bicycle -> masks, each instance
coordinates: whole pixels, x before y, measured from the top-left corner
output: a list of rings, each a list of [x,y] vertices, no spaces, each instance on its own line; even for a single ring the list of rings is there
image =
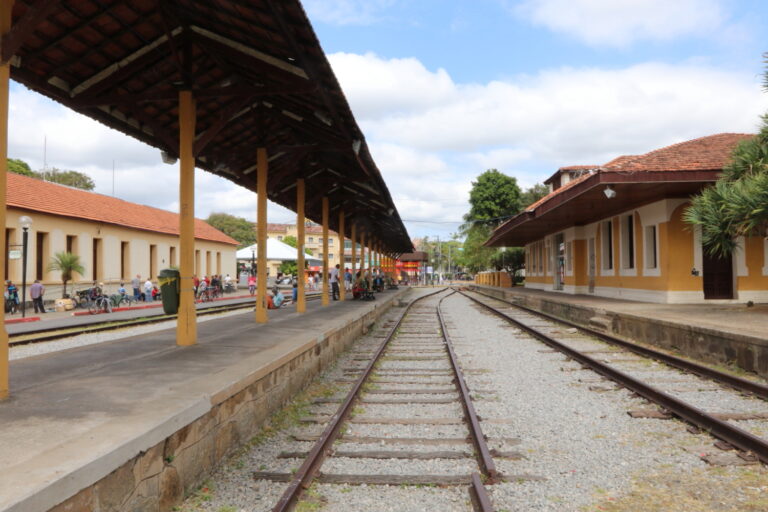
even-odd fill
[[[127,295],[120,297],[117,302],[116,307],[130,307],[134,306],[137,301],[136,301],[135,297]]]
[[[89,307],[90,314],[97,314],[102,312],[107,313],[112,313],[112,300],[108,296],[102,295],[93,300]]]

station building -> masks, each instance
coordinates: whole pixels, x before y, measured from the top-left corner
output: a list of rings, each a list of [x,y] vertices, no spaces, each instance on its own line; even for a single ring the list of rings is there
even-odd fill
[[[351,268],[352,257],[351,240],[345,238],[343,250],[339,234],[329,229],[328,242],[328,260],[331,268],[338,264],[342,267]],[[308,221],[305,225],[305,248],[310,251],[315,258],[323,259],[323,231],[322,226]],[[267,229],[267,237],[276,239],[282,242],[286,236],[298,237],[297,224],[289,224],[269,223]],[[361,261],[361,247],[358,242],[357,246],[355,267],[360,269]],[[320,270],[320,268],[314,268],[310,265],[310,270]]]
[[[700,231],[683,221],[683,216],[692,196],[716,181],[738,143],[753,135],[724,133],[684,142],[636,156],[622,156],[601,166],[578,166],[561,168],[545,182],[551,187],[549,194],[497,228],[485,245],[525,247],[526,287],[572,294],[586,294],[658,303],[696,303],[713,301],[768,302],[768,243],[762,235],[738,239],[738,249],[729,257],[712,257],[702,247]]]
[[[7,216],[6,221],[6,253],[15,257],[6,259],[5,275],[15,282],[22,282],[22,261],[19,257],[22,247],[22,228],[18,219],[25,215],[32,218],[33,222],[28,232],[27,265],[27,284],[39,278],[43,283],[54,287],[61,284],[60,272],[48,272],[48,266],[55,253],[64,251],[78,254],[86,274],[74,276],[73,284],[99,281],[108,284],[126,282],[139,273],[145,280],[149,275],[154,280],[161,269],[179,265],[179,216],[175,213],[8,172]],[[198,276],[216,274],[235,274],[237,241],[199,219],[195,219],[195,272]]]

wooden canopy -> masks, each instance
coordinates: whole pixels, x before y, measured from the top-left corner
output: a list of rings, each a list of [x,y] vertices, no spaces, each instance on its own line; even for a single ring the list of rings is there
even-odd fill
[[[299,0],[15,0],[12,31],[2,40],[2,60],[11,59],[13,79],[72,109],[161,150],[168,162],[178,156],[178,91],[191,89],[196,100],[197,114],[194,151],[197,166],[256,191],[256,148],[267,147],[269,158],[268,199],[296,211],[296,179],[306,178],[307,192],[306,217],[320,221],[322,196],[330,197],[332,229],[338,229],[338,210],[343,208],[348,226],[354,223],[358,229],[381,241],[386,252],[400,253],[412,250],[412,245],[390,195]]]

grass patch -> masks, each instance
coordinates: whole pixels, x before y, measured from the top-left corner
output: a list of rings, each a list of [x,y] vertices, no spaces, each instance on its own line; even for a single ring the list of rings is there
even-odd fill
[[[312,512],[317,511],[323,508],[327,502],[327,499],[318,492],[316,485],[313,485],[305,491],[301,498],[297,503],[295,509],[296,512]]]
[[[632,490],[624,496],[606,495],[603,490],[596,490],[600,496],[595,504],[581,508],[585,511],[624,512],[646,511],[681,512],[755,512],[768,510],[768,470],[760,466],[748,467],[715,467],[699,468],[683,473],[676,467],[659,468],[655,473],[641,475],[635,479]]]

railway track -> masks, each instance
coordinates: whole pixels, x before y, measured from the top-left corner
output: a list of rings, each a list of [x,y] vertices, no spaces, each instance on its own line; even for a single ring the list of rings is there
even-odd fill
[[[494,510],[484,485],[506,480],[496,469],[491,451],[484,436],[449,335],[440,303],[454,291],[439,290],[415,300],[395,320],[379,345],[355,353],[355,360],[364,363],[347,369],[344,383],[351,383],[351,388],[344,398],[316,399],[316,404],[342,404],[332,415],[305,418],[305,422],[326,423],[322,434],[293,436],[295,441],[315,442],[308,452],[281,453],[278,458],[305,459],[295,474],[258,472],[253,475],[256,479],[290,482],[273,511],[292,511],[305,491],[315,482],[352,485],[407,485],[468,486],[470,500],[475,510],[486,512]],[[465,473],[447,474],[395,474],[385,471],[375,473],[345,474],[321,471],[324,465],[332,458],[356,459],[372,466],[383,460],[429,460],[454,459],[463,468],[476,468]],[[455,425],[466,429],[466,435],[455,436],[402,437],[402,431],[416,425]],[[385,430],[386,436],[355,436],[346,434],[348,424],[374,425]],[[384,412],[361,415],[352,413],[363,407],[367,409],[383,408]],[[355,450],[347,447],[361,445],[377,445],[377,450]],[[392,417],[391,406],[397,411],[408,410],[403,417]],[[451,450],[435,451],[436,447],[447,447]],[[461,413],[456,412],[459,403]]]
[[[768,440],[733,424],[732,421],[753,420],[768,420],[768,405],[764,401],[768,396],[768,388],[761,384],[720,372],[702,365],[630,343],[590,329],[579,326],[489,295],[474,292],[470,294],[460,291],[462,295],[571,359],[643,397],[661,408],[657,411],[647,411],[647,417],[677,417],[725,442],[724,449],[735,448],[743,460],[757,460],[768,465]],[[746,410],[739,412],[707,412],[691,402],[696,401],[710,408],[720,404],[697,395],[696,391],[676,390],[673,386],[682,382],[691,383],[697,382],[716,383],[760,399],[744,403],[746,408],[754,408],[758,403],[760,411]],[[635,366],[651,359],[673,367],[679,376],[678,369],[688,374],[686,379],[671,379],[667,376],[638,378],[644,369]],[[612,350],[606,350],[595,339],[613,346]],[[654,378],[660,382],[649,384]],[[665,386],[666,390],[660,389],[657,385]],[[694,388],[702,389],[701,383]],[[568,328],[564,333],[563,326]]]
[[[46,328],[9,335],[9,345],[12,347],[47,342],[54,341],[78,335],[111,331],[126,328],[159,323],[175,319],[177,315],[170,315],[162,314],[145,317],[121,320],[109,319],[108,314],[103,322],[63,328]],[[206,316],[245,309],[254,308],[254,302],[245,302],[243,303],[204,307],[197,310],[197,317]],[[319,300],[319,295],[309,295],[306,300]]]

